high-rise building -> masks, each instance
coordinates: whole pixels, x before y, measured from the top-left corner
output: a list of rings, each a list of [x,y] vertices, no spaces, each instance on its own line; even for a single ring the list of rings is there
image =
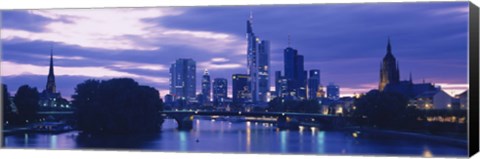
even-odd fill
[[[249,76],[245,74],[233,74],[232,77],[232,97],[233,103],[238,104],[244,104],[249,98],[250,94],[248,90],[248,84]]]
[[[183,99],[189,101],[196,100],[196,63],[194,60],[190,59],[186,59],[180,58],[181,59],[177,59],[175,63],[171,65],[170,70],[170,93],[174,98],[175,99]]]
[[[213,99],[214,105],[218,105],[221,103],[225,102],[228,96],[228,83],[227,79],[223,78],[215,78],[213,84]]]
[[[335,100],[339,99],[340,91],[340,90],[339,86],[334,84],[335,83],[330,83],[327,87],[327,98],[334,100]]]
[[[388,39],[387,48],[387,53],[383,59],[380,70],[380,76],[379,91],[383,91],[386,85],[390,83],[398,83],[400,78],[399,71],[399,67],[397,61],[393,55],[392,52],[391,48],[390,39]]]
[[[320,70],[314,69],[309,71],[310,75],[308,81],[308,98],[311,99],[315,99],[319,97],[318,94],[320,87]]]
[[[269,58],[270,50],[270,45],[269,41],[263,40],[262,40],[258,48],[258,70],[259,68],[258,75],[258,101],[261,102],[267,102],[267,95],[270,89],[270,77],[269,79],[270,73],[270,62]]]
[[[253,26],[252,28],[253,21],[253,17],[251,14],[249,20],[247,20],[247,35],[246,33],[247,41],[247,74],[250,76],[249,81],[249,86],[248,90],[251,95],[251,100],[253,103],[262,102],[267,102],[267,93],[269,90],[270,85],[269,81],[270,69],[269,57],[270,51],[270,46],[269,42],[265,40],[261,40],[257,37],[253,31]]]
[[[210,102],[211,98],[211,83],[210,76],[208,70],[205,70],[203,75],[202,78],[202,92],[204,99],[205,97],[204,102]]]
[[[288,81],[288,86],[287,90],[288,90],[290,96],[292,96],[296,97],[301,100],[306,99],[306,72],[304,69],[304,58],[302,55],[298,55],[298,51],[297,50],[290,47],[287,47],[284,51],[284,68],[285,74],[284,78]]]

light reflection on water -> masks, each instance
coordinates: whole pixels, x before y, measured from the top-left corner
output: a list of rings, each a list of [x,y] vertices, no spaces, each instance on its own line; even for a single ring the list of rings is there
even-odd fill
[[[303,127],[295,131],[291,130],[281,131],[276,129],[275,125],[264,123],[236,122],[194,119],[194,129],[190,131],[180,131],[176,130],[177,123],[173,120],[166,120],[161,133],[149,136],[91,136],[81,135],[77,132],[70,132],[56,135],[42,134],[23,134],[7,136],[3,140],[6,147],[29,148],[62,149],[95,148],[104,149],[126,149],[191,152],[231,152],[244,153],[248,152],[257,153],[291,153],[314,154],[375,154],[386,155],[393,154],[397,155],[434,156],[463,156],[467,155],[467,148],[448,145],[444,143],[434,143],[417,139],[413,139],[409,140],[404,138],[391,137],[386,139],[364,138],[353,138],[352,132],[332,131],[325,131],[314,128]]]

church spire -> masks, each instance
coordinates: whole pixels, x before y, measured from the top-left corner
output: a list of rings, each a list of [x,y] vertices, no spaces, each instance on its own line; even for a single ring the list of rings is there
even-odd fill
[[[53,59],[53,46],[51,46],[50,55],[50,60],[49,71],[47,79],[46,90],[49,93],[56,93],[56,88],[54,72]]]
[[[387,51],[387,54],[392,54],[391,48],[390,37],[388,37]]]

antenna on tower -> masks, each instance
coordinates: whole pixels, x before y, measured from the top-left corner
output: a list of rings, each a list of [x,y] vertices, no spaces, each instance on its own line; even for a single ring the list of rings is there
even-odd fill
[[[291,45],[291,35],[289,33],[288,38],[287,44],[289,48]]]
[[[250,20],[253,20],[253,12],[251,7],[250,10],[250,17],[249,15]]]

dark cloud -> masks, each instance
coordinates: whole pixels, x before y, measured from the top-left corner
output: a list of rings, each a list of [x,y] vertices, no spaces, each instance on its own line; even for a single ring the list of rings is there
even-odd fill
[[[43,27],[46,25],[50,23],[55,21],[59,21],[65,23],[74,23],[67,17],[62,17],[57,19],[53,19],[42,16],[35,14],[30,13],[26,11],[16,10],[10,10],[6,11],[1,11],[2,17],[2,27],[4,28],[13,29],[24,30],[32,32],[41,32],[48,31]]]

